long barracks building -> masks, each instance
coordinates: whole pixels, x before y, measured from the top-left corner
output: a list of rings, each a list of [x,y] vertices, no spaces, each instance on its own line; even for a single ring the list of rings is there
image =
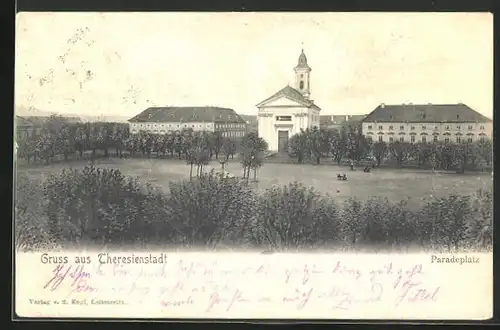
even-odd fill
[[[246,131],[246,121],[239,116],[233,109],[217,107],[150,107],[129,120],[129,126],[131,134],[135,134],[141,131],[145,131],[157,134],[165,134],[171,132],[179,132],[183,129],[191,129],[195,131],[207,131],[211,132],[220,131],[224,137],[241,137],[245,135]]]
[[[415,104],[391,105],[381,104],[362,120],[362,134],[370,140],[375,141],[393,142],[397,141],[414,143],[419,142],[435,142],[439,141],[450,142],[471,142],[483,139],[492,139],[493,121],[464,104],[459,104],[425,104],[421,105]]]

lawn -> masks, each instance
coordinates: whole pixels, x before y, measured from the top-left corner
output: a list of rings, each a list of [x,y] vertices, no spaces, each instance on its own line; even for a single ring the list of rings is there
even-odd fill
[[[481,188],[491,190],[493,186],[493,178],[491,174],[485,173],[472,173],[460,174],[422,170],[396,169],[376,169],[369,173],[364,173],[361,168],[352,172],[346,167],[327,165],[305,165],[266,163],[257,173],[258,182],[250,184],[257,189],[264,189],[277,185],[284,185],[292,181],[299,181],[324,193],[328,193],[340,201],[344,200],[351,196],[364,200],[374,196],[385,197],[396,202],[410,197],[410,205],[417,206],[426,198],[431,195],[438,196],[445,196],[451,193],[470,194]],[[110,168],[119,168],[125,175],[138,176],[142,182],[148,181],[167,191],[169,181],[189,179],[189,166],[182,161],[174,160],[150,159],[116,159],[95,160],[95,166]],[[65,168],[83,168],[88,162],[75,161],[68,163],[58,163],[49,165],[26,168],[19,168],[17,171],[40,177],[48,173],[58,172]],[[236,162],[231,162],[226,165],[227,170],[237,176],[241,176],[243,172],[241,165]],[[335,175],[345,173],[348,177],[348,181],[338,181]],[[221,169],[217,161],[205,169],[213,168]],[[249,178],[253,179],[253,171]]]

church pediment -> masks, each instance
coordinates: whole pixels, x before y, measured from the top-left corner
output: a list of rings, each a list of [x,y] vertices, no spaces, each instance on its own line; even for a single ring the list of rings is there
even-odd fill
[[[302,102],[300,102],[284,96],[283,96],[273,100],[270,100],[259,105],[261,107],[295,107],[293,106],[301,107],[308,106]]]
[[[287,86],[282,89],[270,97],[259,103],[256,107],[279,106],[310,106],[311,102],[304,98],[302,94],[290,86]]]

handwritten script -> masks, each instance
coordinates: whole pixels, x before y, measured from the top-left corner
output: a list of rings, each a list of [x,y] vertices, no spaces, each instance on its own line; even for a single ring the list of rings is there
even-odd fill
[[[53,264],[39,266],[39,278],[31,289],[38,293],[29,297],[32,301],[39,299],[59,299],[57,303],[101,308],[125,308],[129,306],[135,313],[139,307],[181,317],[245,317],[294,317],[295,313],[327,318],[341,312],[354,313],[360,310],[380,310],[389,308],[393,310],[431,310],[449,302],[450,297],[462,298],[456,285],[451,285],[440,275],[444,268],[421,259],[421,262],[395,260],[373,256],[373,262],[362,262],[359,258],[330,255],[321,255],[308,258],[300,256],[278,254],[242,257],[237,254],[220,254],[176,253],[168,255],[168,261],[163,264],[102,264],[95,262],[84,264]]]

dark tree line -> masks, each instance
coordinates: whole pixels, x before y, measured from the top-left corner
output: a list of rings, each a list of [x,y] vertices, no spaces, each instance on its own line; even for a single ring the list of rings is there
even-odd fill
[[[18,132],[17,142],[18,148],[17,154],[20,159],[25,159],[28,163],[39,162],[48,163],[57,156],[61,156],[67,159],[72,156],[96,158],[98,153],[105,157],[111,156],[126,157],[144,156],[149,157],[164,157],[168,156],[191,161],[195,147],[201,147],[208,152],[208,157],[218,159],[221,154],[225,157],[232,157],[236,154],[239,141],[222,136],[222,132],[195,132],[191,129],[184,129],[180,131],[166,134],[158,134],[142,131],[137,134],[130,134],[128,124],[116,123],[66,123],[56,116],[52,116],[39,130],[26,134]]]
[[[348,124],[339,129],[323,129],[313,128],[304,130],[290,138],[289,153],[300,164],[309,159],[318,164],[323,160],[330,159],[338,164],[347,159],[356,162],[363,160],[371,160],[378,166],[387,161],[393,161],[400,166],[409,164],[436,169],[455,170],[462,173],[468,168],[476,168],[481,164],[487,167],[491,166],[493,153],[492,141],[487,139],[473,142],[464,141],[460,143],[448,142],[431,142],[427,143],[421,142],[415,143],[395,141],[390,143],[368,140],[361,134],[361,126],[357,124]]]
[[[72,246],[121,247],[135,244],[154,246],[158,244],[200,248],[205,247],[216,249],[223,246],[286,250],[302,248],[317,248],[354,249],[368,247],[372,249],[404,249],[418,247],[435,251],[439,249],[449,250],[484,249],[491,247],[493,198],[491,191],[480,191],[472,196],[453,195],[431,198],[419,209],[409,207],[406,201],[393,202],[378,197],[363,201],[351,198],[344,202],[338,202],[331,197],[297,183],[271,188],[259,193],[249,187],[243,179],[228,178],[211,171],[191,180],[172,182],[168,193],[164,193],[149,184],[141,184],[137,179],[124,176],[118,169],[102,169],[89,166],[81,170],[67,170],[36,180],[24,173],[19,173],[15,207],[16,217],[16,243],[19,248],[29,249]]]

